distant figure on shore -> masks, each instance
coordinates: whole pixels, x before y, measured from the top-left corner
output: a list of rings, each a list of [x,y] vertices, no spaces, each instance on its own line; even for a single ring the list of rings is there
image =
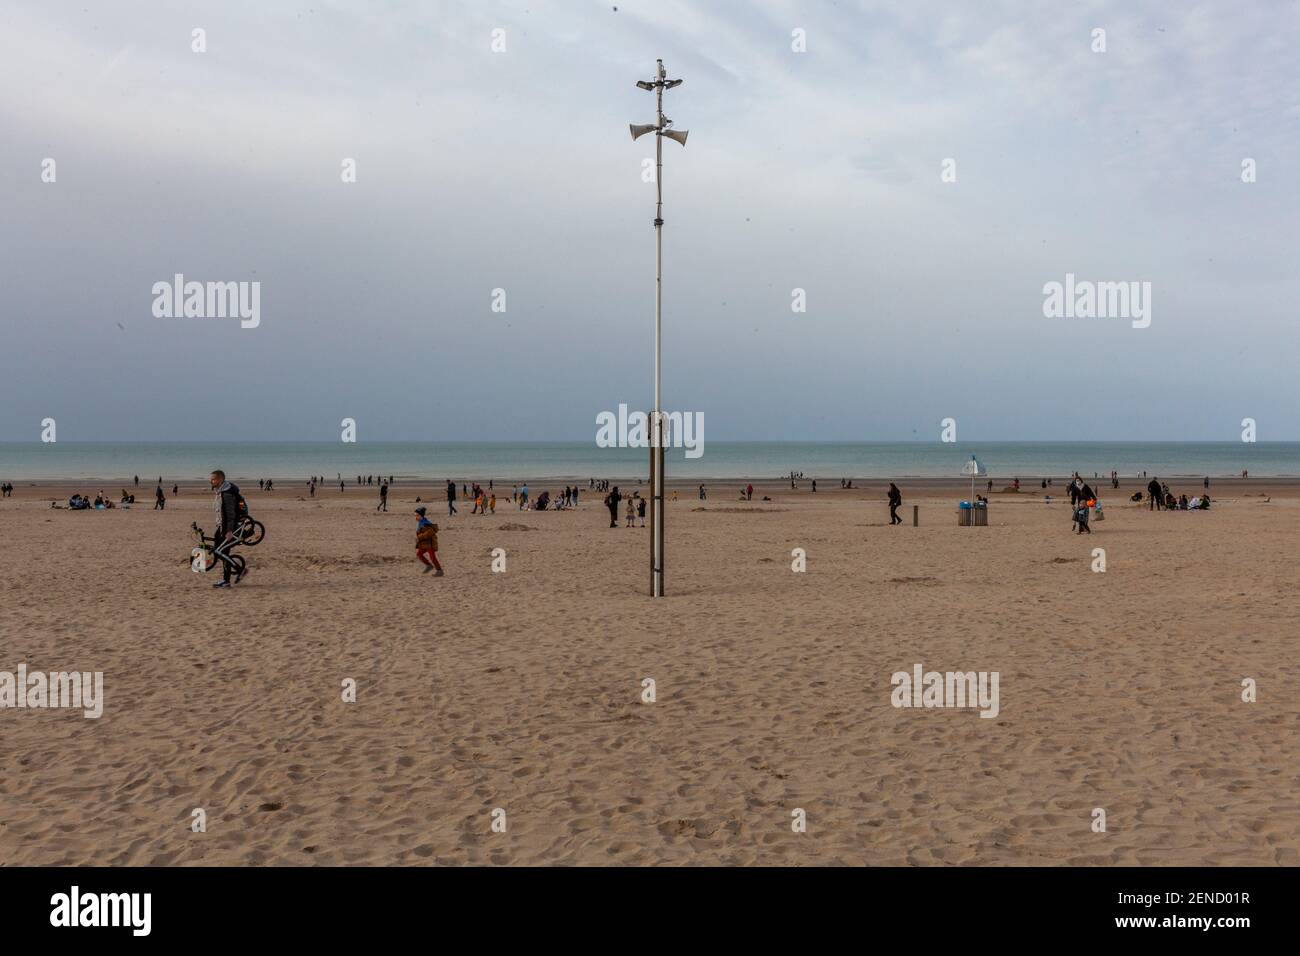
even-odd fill
[[[376,510],[379,511],[387,512],[387,501],[389,490],[389,485],[387,481],[383,481],[380,488],[380,501]]]
[[[752,483],[748,483],[746,487],[746,501],[752,501],[753,487]]]
[[[522,486],[519,493],[519,499],[518,510],[528,510],[529,490],[527,483],[525,482]]]
[[[137,488],[139,484],[139,476],[135,474],[134,479],[134,484]]]
[[[454,481],[448,480],[446,493],[449,517],[456,514],[455,502],[457,493]]]
[[[426,508],[422,506],[415,509],[415,514],[419,516],[419,520],[417,524],[416,547],[417,559],[424,565],[423,572],[435,571],[435,576],[443,576],[444,573],[437,558],[438,543],[437,536],[438,526],[429,521],[426,516]]]
[[[890,512],[890,526],[903,523],[901,518],[897,513],[897,508],[901,506],[902,502],[901,492],[898,488],[895,483],[891,482],[888,491],[888,501]]]
[[[163,488],[160,483],[156,488],[155,494],[156,500],[154,510],[165,510],[165,497]]]
[[[699,485],[699,500],[707,500],[707,494],[706,489],[704,484]]]
[[[1208,476],[1205,476],[1203,482],[1203,488],[1208,491],[1210,484],[1210,480]]]
[[[618,486],[613,486],[612,490],[607,494],[604,502],[608,509],[610,516],[610,528],[617,528],[618,508],[621,498]]]
[[[817,484],[816,479],[813,479],[811,483],[811,492],[816,494],[817,488]]]

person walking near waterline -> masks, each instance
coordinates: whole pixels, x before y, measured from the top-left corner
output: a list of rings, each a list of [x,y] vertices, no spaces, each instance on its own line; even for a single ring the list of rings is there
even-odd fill
[[[891,481],[888,492],[888,502],[890,510],[890,525],[903,523],[901,518],[897,513],[897,508],[901,506],[902,502],[901,492],[895,484]]]

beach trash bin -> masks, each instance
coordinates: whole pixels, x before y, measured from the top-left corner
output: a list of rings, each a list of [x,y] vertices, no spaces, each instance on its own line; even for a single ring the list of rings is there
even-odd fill
[[[986,508],[975,508],[970,513],[973,518],[973,524],[976,526],[987,526],[988,522],[987,518],[988,514]]]

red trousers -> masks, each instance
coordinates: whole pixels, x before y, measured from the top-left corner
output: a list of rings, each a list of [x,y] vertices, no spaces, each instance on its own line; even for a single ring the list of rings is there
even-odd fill
[[[421,562],[438,570],[442,570],[437,558],[436,552],[426,548],[417,548],[417,557]]]

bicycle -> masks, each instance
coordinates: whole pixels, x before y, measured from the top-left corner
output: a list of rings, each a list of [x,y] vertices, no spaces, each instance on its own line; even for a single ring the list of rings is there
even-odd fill
[[[196,573],[205,573],[215,566],[217,559],[216,550],[218,543],[214,538],[205,535],[196,522],[192,522],[191,531],[199,544],[191,550],[191,570]],[[231,565],[236,577],[242,577],[246,568],[246,560],[240,555],[228,549],[239,544],[249,543],[242,535],[246,531],[256,533],[257,529],[249,528],[248,523],[253,520],[246,517],[241,523],[228,548],[224,553]],[[260,542],[264,534],[264,529],[259,522],[252,522],[261,529],[254,543]]]

